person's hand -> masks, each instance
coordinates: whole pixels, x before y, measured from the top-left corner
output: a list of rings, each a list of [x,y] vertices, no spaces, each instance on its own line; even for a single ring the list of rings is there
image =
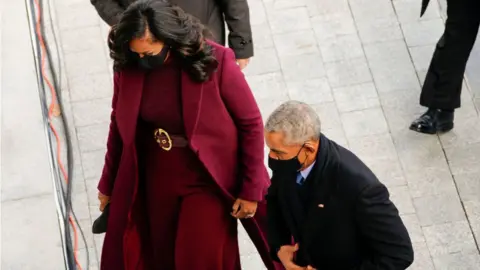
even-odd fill
[[[281,247],[277,253],[277,255],[282,264],[286,269],[287,270],[302,270],[302,267],[298,266],[293,261],[295,253],[298,249],[298,244],[294,244],[296,245],[285,245]]]
[[[98,193],[98,198],[100,202],[100,206],[99,207],[100,211],[103,212],[106,206],[109,202],[110,200],[110,196],[105,195],[99,192]]]
[[[247,218],[251,218],[255,215],[257,208],[257,202],[248,201],[240,199],[237,199],[234,204],[232,208],[232,212],[231,215],[236,218],[239,219]]]
[[[249,64],[250,60],[249,58],[245,59],[238,59],[236,60],[238,65],[242,71],[248,64]]]
[[[286,245],[281,247],[277,254],[278,257],[281,262],[285,268],[287,270],[317,270],[311,266],[303,267],[296,265],[293,261],[295,254],[296,251],[298,251],[298,244],[294,244],[296,245]]]

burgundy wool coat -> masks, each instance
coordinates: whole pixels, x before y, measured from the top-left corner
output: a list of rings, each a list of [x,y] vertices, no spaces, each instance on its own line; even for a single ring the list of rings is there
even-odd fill
[[[181,86],[184,124],[190,148],[194,151],[217,184],[218,188],[225,195],[226,203],[232,204],[237,197],[252,201],[260,201],[257,213],[254,218],[241,220],[244,226],[269,270],[276,269],[269,254],[264,231],[266,227],[266,210],[264,199],[270,181],[264,163],[264,149],[263,126],[261,115],[255,100],[242,72],[236,64],[234,54],[231,50],[219,45],[211,43],[215,51],[215,55],[219,63],[217,70],[207,82],[197,83],[191,80],[188,74],[182,73]],[[111,121],[104,168],[98,187],[100,192],[111,197],[110,215],[101,258],[101,270],[143,270],[141,235],[144,220],[141,201],[137,197],[139,181],[138,162],[136,142],[137,121],[142,94],[144,75],[143,71],[135,69],[122,71],[114,75],[114,94],[112,104]]]

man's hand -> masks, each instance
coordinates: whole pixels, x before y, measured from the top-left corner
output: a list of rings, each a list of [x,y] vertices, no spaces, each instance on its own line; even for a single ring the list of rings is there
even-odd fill
[[[240,199],[237,199],[234,204],[232,208],[232,212],[231,215],[236,218],[239,219],[247,218],[251,218],[255,215],[257,208],[257,202],[253,202]]]
[[[242,70],[249,64],[250,60],[249,58],[245,59],[238,59],[236,60],[238,65],[239,65],[240,69]]]
[[[281,247],[277,254],[278,257],[281,262],[286,269],[287,270],[302,270],[302,267],[296,265],[293,261],[295,253],[298,249],[298,244],[293,245],[295,246],[290,245],[286,245]]]
[[[98,193],[98,198],[100,202],[100,206],[99,208],[101,212],[103,212],[106,206],[109,202],[110,200],[110,196],[107,196],[99,192]]]
[[[295,246],[288,245],[282,246],[278,252],[277,255],[286,270],[317,270],[311,266],[303,267],[297,265],[293,262],[294,256],[296,251],[298,251],[298,244],[293,245]]]

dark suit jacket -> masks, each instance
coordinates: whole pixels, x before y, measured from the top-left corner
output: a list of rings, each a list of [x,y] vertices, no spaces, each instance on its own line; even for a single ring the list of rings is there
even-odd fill
[[[225,21],[229,29],[228,44],[230,48],[234,51],[237,59],[243,59],[253,57],[254,51],[252,41],[252,33],[250,23],[248,0],[170,0],[171,4],[176,4],[188,13],[196,17],[205,25],[209,28],[213,35],[216,42],[225,45],[226,41]],[[116,24],[119,20],[123,11],[132,3],[137,0],[90,0],[95,7],[99,15],[107,24],[112,25]]]
[[[263,201],[269,184],[268,174],[264,165],[264,149],[263,126],[261,115],[252,93],[243,74],[237,65],[232,51],[217,44],[210,43],[213,47],[219,64],[218,69],[206,83],[196,83],[183,71],[181,81],[182,109],[185,128],[190,147],[211,175],[219,188],[219,194],[223,195],[229,208],[237,197],[252,201]],[[98,187],[100,192],[111,197],[109,220],[103,248],[101,269],[130,270],[142,270],[142,245],[140,232],[144,229],[146,215],[138,197],[139,174],[136,142],[137,124],[145,72],[138,69],[128,69],[115,74],[110,131],[108,136],[107,149],[104,168]],[[253,219],[243,219],[242,222],[260,253],[268,269],[273,270],[274,266],[269,255],[268,246],[262,232],[266,226],[262,226],[262,209]]]
[[[310,191],[308,206],[304,222],[300,227],[295,225],[293,218],[296,210],[291,207],[291,200],[285,200],[287,194],[292,191],[291,186],[273,176],[267,197],[268,241],[274,258],[278,260],[276,253],[280,246],[290,244],[292,236],[299,241],[300,249],[297,253],[297,263],[303,266],[309,264],[320,270],[404,270],[413,262],[413,248],[407,231],[394,205],[389,199],[389,194],[386,187],[378,181],[374,174],[351,152],[322,136],[316,163],[305,183]]]

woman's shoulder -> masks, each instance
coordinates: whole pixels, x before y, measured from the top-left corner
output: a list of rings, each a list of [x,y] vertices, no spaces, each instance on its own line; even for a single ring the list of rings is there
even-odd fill
[[[212,47],[215,57],[217,60],[217,61],[221,62],[223,59],[225,55],[230,49],[224,46],[219,44],[212,40],[207,40],[207,44]]]
[[[206,43],[209,45],[216,51],[223,52],[227,49],[225,46],[219,44],[212,40],[208,39],[207,38]]]
[[[213,50],[213,54],[217,61],[218,65],[218,69],[224,70],[227,69],[227,70],[238,67],[236,63],[235,55],[233,51],[231,49],[221,45],[213,41],[207,39],[207,43],[211,46]]]

